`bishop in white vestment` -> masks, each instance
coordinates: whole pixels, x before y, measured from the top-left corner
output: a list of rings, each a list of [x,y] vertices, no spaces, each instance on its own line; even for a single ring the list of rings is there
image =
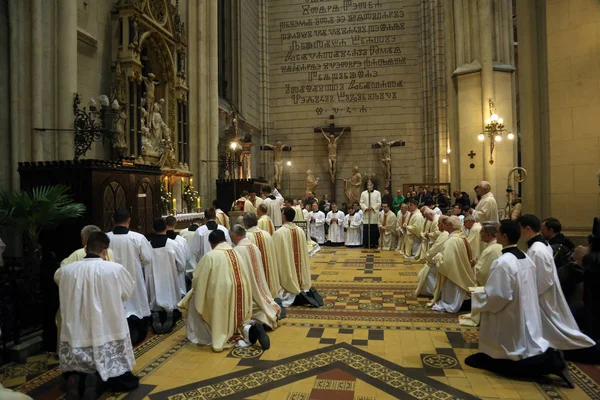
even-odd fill
[[[256,191],[251,191],[248,198],[245,202],[244,207],[244,213],[248,212],[257,214],[258,207],[263,203],[263,201],[261,197],[257,197],[256,195]]]
[[[387,203],[382,203],[382,209],[383,213],[379,217],[378,224],[380,231],[380,238],[379,242],[381,250],[394,250],[396,246],[396,217],[392,211]]]
[[[261,194],[263,199],[263,203],[267,208],[267,214],[273,222],[275,229],[278,229],[282,225],[282,221],[281,210],[283,203],[283,198],[276,189],[272,190],[269,186],[264,186],[261,190]]]
[[[262,264],[266,281],[272,297],[277,298],[281,289],[277,259],[274,246],[271,235],[267,232],[262,230],[257,226],[258,222],[258,218],[256,214],[250,213],[245,213],[243,219],[244,224],[246,228],[246,236],[248,240],[257,246],[260,251]]]
[[[231,245],[231,241],[228,230],[224,226],[220,225],[216,222],[216,212],[212,209],[207,209],[205,212],[206,223],[196,230],[192,246],[190,246],[191,257],[198,263],[204,255],[212,249],[208,239],[211,232],[215,230],[219,230],[223,232],[227,243]]]
[[[418,254],[421,243],[421,239],[420,235],[424,225],[425,220],[418,208],[415,200],[411,199],[408,206],[409,214],[406,220],[403,224],[403,236],[404,234],[403,248],[400,253],[402,256],[409,258],[416,256]]]
[[[362,211],[358,203],[354,203],[353,209],[346,217],[346,238],[345,245],[348,247],[358,247],[362,246],[362,234],[363,216]]]
[[[144,340],[147,334],[147,324],[144,318],[150,316],[150,311],[145,279],[143,269],[147,268],[152,263],[152,248],[147,239],[141,234],[129,230],[130,216],[126,210],[117,210],[113,217],[114,227],[113,231],[107,234],[110,240],[110,247],[113,251],[115,256],[115,261],[123,266],[129,273],[134,281],[135,288],[132,294],[125,303],[125,315],[129,322],[132,340],[134,346]]]
[[[316,239],[317,244],[322,245],[325,243],[325,214],[318,209],[318,203],[314,202],[312,205],[313,210],[309,214],[309,219],[308,217],[309,225],[309,237]]]
[[[331,204],[331,211],[328,212],[325,221],[329,227],[328,234],[328,244],[334,246],[340,246],[344,245],[344,221],[345,217],[344,213],[337,208],[337,204],[334,200]]]
[[[481,235],[482,226],[481,223],[475,221],[475,218],[472,216],[466,216],[463,221],[464,226],[467,230],[468,234],[467,238],[471,247],[472,255],[474,259],[478,259],[486,245],[485,242],[482,242]]]
[[[265,204],[261,204],[258,208],[257,214],[259,218],[258,223],[258,227],[272,235],[276,230],[273,222],[268,214],[268,206]]]
[[[447,215],[439,217],[437,222],[438,226],[438,234],[436,240],[430,247],[425,258],[425,264],[419,272],[418,277],[417,287],[415,291],[415,296],[433,296],[437,277],[437,261],[444,247],[445,243],[449,239],[449,234],[446,230]]]
[[[498,207],[496,200],[494,196],[491,192],[491,186],[489,182],[484,181],[479,184],[476,190],[477,194],[482,196],[476,207],[476,209],[472,211],[472,214],[478,222],[483,222],[488,221],[495,222],[499,222]]]

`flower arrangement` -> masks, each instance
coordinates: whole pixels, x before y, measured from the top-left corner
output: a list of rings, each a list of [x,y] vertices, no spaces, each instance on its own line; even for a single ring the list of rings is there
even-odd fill
[[[161,183],[161,197],[162,215],[166,215],[168,214],[171,207],[172,201],[172,192],[168,191],[164,184],[165,183]]]
[[[182,195],[183,199],[187,205],[188,210],[191,210],[198,206],[196,205],[199,198],[199,195],[198,191],[196,191],[194,187],[188,183],[185,187]]]

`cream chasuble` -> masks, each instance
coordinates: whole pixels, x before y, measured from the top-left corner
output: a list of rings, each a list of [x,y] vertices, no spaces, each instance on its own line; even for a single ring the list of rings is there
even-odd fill
[[[230,220],[228,216],[220,209],[216,209],[215,211],[216,215],[216,219],[218,224],[224,226],[228,231],[230,228]]]
[[[296,205],[292,207],[294,209],[295,213],[294,222],[298,221],[303,222],[301,221],[305,221],[305,217],[302,209],[297,205]]]
[[[86,373],[98,372],[103,381],[131,371],[135,363],[123,302],[131,296],[135,289],[135,284],[131,276],[124,267],[116,263],[104,261],[97,256],[72,263],[58,269],[53,277],[59,286],[60,306],[62,317],[58,351],[60,362],[60,368],[62,372],[74,371]]]
[[[347,229],[346,234],[345,246],[362,246],[362,223],[363,225],[362,210],[354,211],[354,214],[348,214],[346,217],[346,222],[345,224]]]
[[[250,268],[250,284],[252,292],[252,319],[261,322],[274,330],[277,328],[277,320],[281,310],[271,294],[265,278],[260,249],[245,237],[234,248],[241,262]]]
[[[344,222],[345,216],[342,211],[332,212],[334,211],[329,211],[325,220],[329,227],[328,236],[328,240],[333,243],[344,243]],[[331,220],[336,219],[336,222]]]
[[[560,285],[554,261],[552,249],[539,235],[528,242],[529,249],[527,253],[536,267],[537,287],[541,316],[543,336],[550,343],[550,347],[560,350],[571,350],[587,348],[594,346],[595,342],[580,331],[567,303]]]
[[[475,222],[469,231],[468,236],[468,240],[471,247],[472,255],[473,259],[477,259],[480,258],[482,251],[486,248],[486,243],[481,240],[481,234],[482,226],[479,222]]]
[[[61,262],[60,266],[62,267],[69,264],[74,262],[83,260],[86,256],[86,252],[85,247],[79,249],[75,251]],[[115,260],[113,251],[109,248],[107,252],[107,257],[106,261],[110,261],[114,262]]]
[[[442,232],[438,231],[439,233],[434,243],[431,245],[429,250],[425,259],[425,264],[418,274],[418,278],[417,287],[414,293],[418,296],[433,296],[437,275],[437,269],[436,262],[445,244],[449,237],[449,233],[445,231]]]
[[[272,297],[276,298],[281,288],[276,254],[271,235],[267,232],[260,229],[256,226],[255,226],[246,230],[248,240],[257,246],[261,254],[262,265],[264,269],[264,274]]]
[[[416,255],[416,258],[420,261],[424,261],[427,256],[430,246],[434,243],[437,238],[439,234],[439,230],[438,225],[439,216],[435,215],[432,221],[429,221],[426,217],[425,219],[424,226],[420,236],[421,236],[421,245],[419,250],[419,254]]]
[[[414,212],[409,214],[408,218],[406,220],[406,230],[404,233],[404,237],[403,248],[400,253],[406,257],[413,257],[418,253],[421,241],[420,236],[425,222],[424,218],[419,210],[415,210]]]
[[[489,221],[499,223],[498,209],[497,202],[492,193],[486,193],[481,199],[478,203],[475,210],[472,215],[474,216],[477,221],[481,223]]]
[[[279,268],[280,284],[285,291],[295,295],[299,294],[301,290],[309,290],[311,286],[311,279],[309,258],[305,232],[303,230],[292,223],[285,223],[273,236],[273,240]]]
[[[262,230],[267,232],[272,236],[275,231],[275,227],[271,219],[268,215],[264,215],[259,218],[258,223],[258,227]]]
[[[380,249],[385,250],[394,250],[396,246],[396,217],[393,212],[389,211],[381,215],[380,214],[378,224],[380,231],[380,239],[379,241]]]
[[[257,210],[259,206],[263,203],[263,199],[259,197],[256,197],[254,203],[250,200],[248,198],[245,202],[244,207],[244,213],[252,213],[257,214]]]
[[[472,258],[470,248],[467,239],[462,231],[453,231],[446,242],[437,263],[437,274],[436,283],[433,300],[433,309],[436,311],[444,311],[453,313],[459,311],[462,305],[463,301],[469,297],[469,287],[476,286],[473,270],[471,263]]]
[[[472,311],[481,314],[479,350],[493,358],[500,359],[520,360],[541,354],[548,349],[549,343],[543,338],[540,320],[540,309],[537,301],[535,267],[530,259],[514,246],[503,250],[504,254],[491,265],[489,277],[483,291],[475,291],[472,296]]]
[[[408,220],[410,214],[407,210],[403,215],[401,210],[397,212],[396,225],[396,230],[398,239],[397,240],[397,246],[396,250],[402,254],[404,246],[404,241],[405,231],[403,228],[403,223]]]
[[[219,352],[226,348],[234,347],[238,340],[243,339],[243,329],[250,319],[252,314],[252,290],[250,284],[249,268],[247,268],[230,245],[226,243],[220,243],[200,260],[194,272],[192,289],[179,304],[179,308],[183,311],[186,319],[186,336],[192,343],[211,345],[215,352]],[[209,332],[209,344],[205,334]]]

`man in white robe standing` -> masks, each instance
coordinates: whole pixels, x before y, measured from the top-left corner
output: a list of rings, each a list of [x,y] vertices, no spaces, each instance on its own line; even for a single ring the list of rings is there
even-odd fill
[[[264,270],[265,278],[271,294],[273,298],[278,299],[279,292],[281,289],[277,259],[271,235],[267,232],[262,230],[257,226],[258,222],[258,218],[256,214],[250,213],[245,213],[243,217],[243,222],[246,229],[246,236],[248,240],[257,246],[261,254],[261,259]]]
[[[276,189],[272,190],[270,186],[264,186],[261,190],[261,196],[263,199],[263,204],[267,205],[268,211],[267,213],[273,223],[276,230],[282,225],[282,219],[281,210],[283,203],[283,198]]]
[[[325,242],[325,222],[326,218],[324,213],[318,209],[318,203],[315,201],[312,205],[312,210],[309,214],[309,237],[314,238],[318,245],[323,245]]]
[[[324,304],[321,296],[312,288],[308,247],[305,232],[294,224],[295,211],[289,207],[284,209],[283,214],[283,226],[273,234],[273,242],[275,249],[279,270],[280,282],[282,289],[278,295],[281,300],[284,307],[288,307],[293,304],[298,305],[309,304],[314,307],[320,307]]]
[[[440,254],[444,248],[445,242],[449,239],[449,234],[446,230],[447,216],[440,216],[437,221],[438,229],[438,234],[436,240],[430,247],[425,258],[425,264],[418,274],[418,278],[417,287],[415,291],[415,296],[428,296],[432,297],[434,292],[437,276],[437,268],[436,264]]]
[[[181,296],[185,296],[187,292],[187,288],[185,278],[185,276],[187,265],[191,257],[191,253],[190,248],[188,242],[184,237],[177,234],[175,230],[177,224],[177,220],[174,216],[170,215],[165,218],[166,226],[167,224],[166,236],[170,239],[176,242],[180,248],[184,261],[184,270],[179,274],[178,279],[178,283],[180,288]]]
[[[481,253],[485,247],[485,243],[482,242],[481,237],[481,233],[482,227],[481,223],[477,222],[473,216],[469,215],[464,218],[463,222],[464,226],[467,230],[468,234],[467,238],[471,247],[472,255],[474,259],[478,259],[480,257]]]
[[[551,247],[543,238],[540,233],[541,227],[541,220],[535,215],[527,214],[520,217],[519,222],[522,239],[527,242],[528,249],[527,253],[534,263],[536,268],[537,288],[541,317],[543,336],[550,344],[552,348],[564,351],[566,359],[576,361],[598,362],[598,350],[594,341],[581,332],[573,316],[565,298],[558,277]]]
[[[131,391],[139,386],[139,378],[130,373],[136,363],[123,303],[131,296],[135,289],[135,283],[131,276],[123,266],[113,262],[105,261],[110,240],[104,232],[94,232],[89,235],[86,248],[86,256],[83,260],[74,262],[60,268],[56,272],[54,278],[59,287],[59,291],[62,319],[59,351],[60,368],[67,381],[67,398],[78,399],[83,395],[85,399],[94,399],[102,393],[102,380],[107,389],[111,391]]]
[[[346,220],[345,224],[346,228],[346,238],[345,243],[346,247],[358,247],[362,246],[362,242],[363,234],[362,236],[363,216],[362,211],[359,204],[356,201],[352,206],[352,208],[348,215],[346,215]]]
[[[396,246],[396,242],[397,238],[396,233],[396,218],[395,214],[391,210],[390,205],[386,203],[382,203],[382,213],[379,217],[378,224],[380,232],[379,246],[381,250],[394,250]]]
[[[260,322],[271,330],[275,330],[278,325],[278,319],[281,312],[280,306],[275,302],[267,284],[262,263],[261,254],[259,248],[246,238],[246,230],[240,225],[234,225],[231,231],[231,239],[235,246],[234,249],[241,261],[245,263],[250,269],[250,284],[252,292],[252,319]]]
[[[403,224],[403,237],[404,235],[403,248],[400,253],[400,254],[407,258],[413,258],[418,254],[421,243],[421,239],[420,235],[424,225],[425,220],[418,208],[417,202],[415,199],[411,199],[408,204],[408,208],[409,214]]]
[[[262,347],[266,350],[270,348],[270,340],[261,322],[252,323],[252,289],[250,283],[250,269],[227,242],[223,231],[216,229],[209,234],[209,242],[212,248],[200,261],[194,272],[192,288],[185,297],[177,304],[184,314],[186,321],[186,336],[193,344],[211,346],[214,352],[220,352],[227,348],[238,347],[244,347],[254,344],[258,340]]]
[[[373,188],[375,187],[370,179],[367,183],[367,189],[361,193],[360,200],[360,206],[363,212],[363,248],[377,248],[379,242],[378,215],[381,205],[381,193]]]
[[[259,228],[267,232],[272,236],[275,231],[275,227],[271,219],[268,214],[268,207],[266,204],[262,204],[258,207],[257,214],[259,218],[258,225]]]
[[[469,288],[476,286],[472,267],[471,263],[472,257],[469,244],[466,237],[462,231],[462,225],[460,221],[456,216],[448,218],[446,229],[450,235],[444,246],[441,256],[438,260],[437,265],[437,274],[436,285],[432,302],[432,309],[435,311],[442,311],[452,313],[458,312],[461,308],[465,300],[469,299],[470,295]]]
[[[429,207],[425,206],[421,208],[421,213],[424,217],[424,221],[423,228],[420,235],[421,241],[419,252],[416,256],[417,261],[424,261],[426,257],[430,247],[435,241],[439,235],[438,224],[439,215],[438,215]]]
[[[573,388],[566,371],[566,364],[558,352],[551,348],[548,342],[543,336],[541,315],[536,286],[536,268],[531,259],[518,249],[516,245],[520,237],[519,225],[515,221],[502,220],[498,232],[498,242],[503,246],[502,255],[491,265],[489,277],[484,288],[473,293],[472,302],[473,311],[481,314],[481,323],[479,343],[480,352],[466,358],[465,363],[474,368],[485,369],[499,374],[522,378],[537,378],[544,375],[553,374],[559,375]]]
[[[473,215],[477,221],[482,222],[486,221],[499,222],[498,207],[495,197],[491,191],[491,187],[490,183],[486,181],[482,181],[476,188],[477,195],[481,196],[481,200],[478,202],[475,210],[472,209],[468,212]]]
[[[403,224],[407,219],[410,214],[408,210],[408,203],[403,203],[400,205],[400,209],[397,214],[396,223],[396,229],[398,240],[396,250],[401,253],[403,251],[404,243],[404,233]]]
[[[165,219],[159,218],[153,221],[153,227],[155,234],[150,241],[153,251],[153,259],[151,265],[146,268],[146,279],[152,315],[152,327],[155,334],[162,334],[169,333],[180,318],[181,314],[176,305],[187,292],[182,293],[180,285],[180,278],[185,270],[185,257],[181,246],[167,235],[167,225]]]
[[[344,246],[344,222],[345,216],[343,212],[339,210],[335,201],[331,201],[331,211],[328,212],[325,221],[329,227],[328,234],[328,239],[327,244],[331,246]]]
[[[148,328],[145,318],[151,316],[149,305],[145,279],[143,269],[147,268],[152,263],[152,248],[148,241],[142,234],[135,232],[129,230],[130,222],[130,215],[128,211],[120,209],[114,213],[113,220],[114,227],[113,231],[108,233],[110,241],[110,247],[113,251],[115,256],[115,262],[124,266],[134,280],[135,288],[132,294],[125,303],[125,315],[128,321],[132,342],[134,346],[146,339]]]
[[[191,257],[198,263],[205,254],[209,252],[211,248],[208,237],[211,232],[215,230],[219,230],[223,232],[227,243],[231,245],[231,241],[228,230],[223,226],[218,224],[216,220],[216,213],[214,209],[208,209],[204,212],[206,222],[204,225],[197,229],[191,247],[190,245]]]

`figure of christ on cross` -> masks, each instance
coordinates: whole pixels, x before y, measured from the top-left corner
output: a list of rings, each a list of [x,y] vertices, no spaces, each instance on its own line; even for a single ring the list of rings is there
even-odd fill
[[[380,148],[384,172],[384,182],[385,188],[390,189],[391,185],[391,175],[392,171],[391,162],[391,147],[401,146],[405,146],[405,141],[388,141],[384,138],[381,142],[379,142],[372,144],[372,148]]]
[[[332,121],[327,128],[315,128],[314,131],[316,133],[320,133],[327,139],[328,143],[328,155],[330,178],[331,183],[335,186],[335,179],[337,171],[337,142],[340,137],[346,132],[351,132],[351,127],[342,127],[336,126],[334,120],[335,116],[330,114],[330,120]]]
[[[276,145],[266,144],[262,145],[260,150],[273,150],[273,155],[274,167],[275,173],[274,186],[279,189],[280,185],[283,168],[282,157],[282,151],[290,151],[293,149],[289,146],[285,145],[278,141]]]

